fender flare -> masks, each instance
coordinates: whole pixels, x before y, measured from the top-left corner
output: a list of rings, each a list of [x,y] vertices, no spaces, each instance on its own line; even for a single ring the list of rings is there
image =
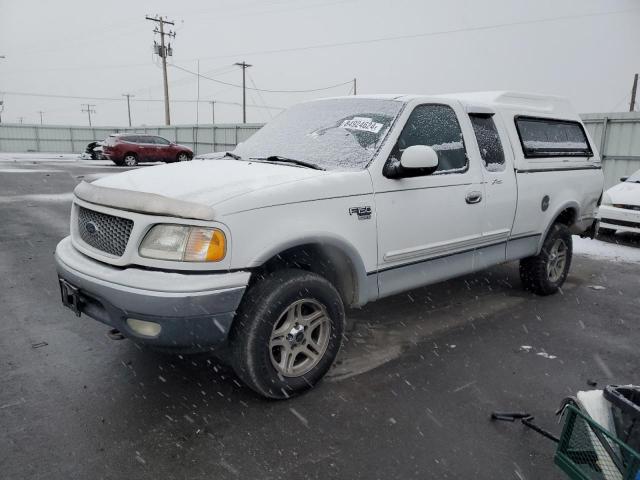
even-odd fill
[[[557,219],[562,212],[570,208],[576,211],[576,219],[578,218],[580,210],[580,206],[577,201],[571,200],[563,203],[555,209],[554,213],[551,217],[551,220],[545,228],[543,233],[539,240],[539,242],[537,250],[537,254],[539,254],[550,229]]]
[[[285,242],[274,245],[261,252],[250,262],[249,267],[259,267],[275,256],[287,250],[305,245],[328,245],[337,249],[349,259],[351,264],[356,284],[354,289],[356,296],[352,305],[355,306],[362,306],[370,300],[376,299],[368,287],[368,275],[363,261],[358,251],[349,241],[342,237],[325,233],[319,234],[310,234],[308,233],[303,236],[288,240]],[[377,296],[377,281],[375,283],[375,296]]]

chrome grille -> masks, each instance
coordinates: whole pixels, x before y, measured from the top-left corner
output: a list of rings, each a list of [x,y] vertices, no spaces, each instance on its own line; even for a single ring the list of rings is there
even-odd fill
[[[132,220],[102,213],[79,206],[78,217],[78,231],[82,240],[89,245],[97,249],[116,256],[122,256],[126,248],[134,222]]]

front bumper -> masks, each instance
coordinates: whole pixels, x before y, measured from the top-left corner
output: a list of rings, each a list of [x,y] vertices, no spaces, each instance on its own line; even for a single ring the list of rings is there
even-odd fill
[[[624,208],[620,208],[609,205],[600,205],[598,213],[599,227],[615,230],[636,233],[640,233],[640,210],[633,210]]]
[[[55,256],[58,276],[78,289],[80,312],[117,329],[125,336],[138,342],[165,348],[187,349],[193,351],[204,351],[224,343],[250,277],[250,272],[240,272],[213,274],[193,272],[189,273],[178,273],[131,268],[121,268],[110,266],[87,257],[74,248],[68,236],[57,245]],[[159,334],[153,337],[140,334],[131,328],[126,319],[133,319],[157,323],[161,328]]]

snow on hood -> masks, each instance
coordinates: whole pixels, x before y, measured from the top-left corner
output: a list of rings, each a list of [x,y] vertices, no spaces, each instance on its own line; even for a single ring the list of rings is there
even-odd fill
[[[330,175],[331,172],[278,164],[221,159],[222,160],[198,160],[138,169],[102,178],[94,182],[96,186],[154,194],[170,198],[211,206],[233,198],[272,187]]]
[[[623,204],[640,206],[640,183],[628,182],[622,182],[607,190],[606,192],[610,197],[613,204]]]

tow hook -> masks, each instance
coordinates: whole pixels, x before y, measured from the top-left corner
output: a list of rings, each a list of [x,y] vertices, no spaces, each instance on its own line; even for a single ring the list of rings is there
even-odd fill
[[[108,337],[113,340],[121,340],[125,339],[125,336],[117,329],[113,328],[108,331],[107,334]]]

